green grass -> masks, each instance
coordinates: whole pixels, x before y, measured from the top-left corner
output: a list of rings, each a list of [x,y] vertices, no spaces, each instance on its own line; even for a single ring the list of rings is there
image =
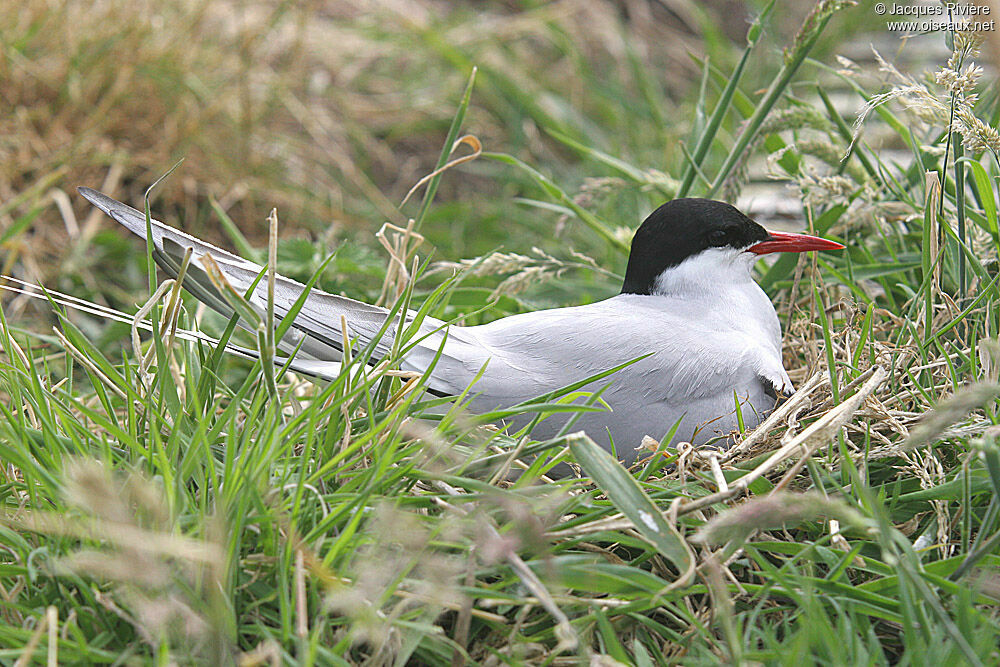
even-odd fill
[[[612,294],[629,236],[643,211],[678,193],[734,197],[753,159],[771,156],[770,167],[797,186],[808,228],[848,245],[846,252],[759,266],[759,281],[773,298],[785,331],[785,364],[800,390],[773,426],[716,458],[674,445],[651,451],[628,472],[586,438],[570,434],[544,443],[494,429],[500,414],[475,415],[423,393],[423,380],[392,373],[413,332],[401,332],[386,365],[365,366],[372,350],[357,350],[338,380],[322,384],[222,353],[221,346],[168,335],[172,320],[274,355],[275,324],[266,317],[252,337],[211,314],[196,322],[195,302],[168,290],[150,315],[154,331],[131,350],[128,324],[111,325],[51,303],[33,311],[23,298],[6,300],[0,314],[0,499],[0,663],[214,664],[605,664],[994,664],[999,656],[1000,447],[997,442],[998,294],[997,160],[990,148],[945,146],[949,115],[922,120],[891,100],[873,110],[859,138],[826,92],[834,83],[860,104],[898,84],[869,71],[848,77],[835,73],[829,45],[866,11],[821,3],[798,36],[779,41],[769,9],[735,49],[711,23],[703,25],[708,55],[693,68],[691,93],[669,96],[638,52],[625,49],[620,61],[602,60],[573,21],[543,5],[493,17],[531,25],[536,41],[487,37],[461,8],[438,20],[357,21],[366,49],[399,57],[400,73],[366,62],[354,84],[383,91],[388,80],[408,92],[444,80],[433,111],[348,119],[334,128],[306,108],[300,124],[347,138],[346,145],[285,132],[286,113],[303,113],[279,88],[252,120],[271,124],[288,150],[301,149],[299,169],[271,175],[283,233],[298,213],[313,224],[326,217],[401,223],[410,215],[426,242],[395,251],[424,263],[416,276],[383,285],[385,254],[372,243],[341,243],[331,260],[321,239],[289,238],[261,252],[232,223],[243,211],[201,198],[192,212],[286,274],[430,316],[478,322],[531,308],[592,300]],[[3,205],[5,269],[100,304],[134,304],[154,278],[136,243],[93,228],[54,256],[54,232],[34,247],[24,239],[29,226],[60,219],[43,195],[79,164],[64,156],[9,188],[20,195]],[[136,20],[121,31],[144,67],[122,79],[194,94],[178,45],[159,41]],[[266,160],[242,162],[224,149],[225,133],[202,148],[226,168],[212,174],[201,161],[187,177],[264,183]],[[434,177],[400,212],[394,207],[413,183],[468,149],[451,147],[464,133],[496,137],[479,158]],[[150,171],[165,172],[174,153],[240,117],[198,116],[179,148],[151,150]],[[9,61],[30,57],[54,15],[37,8],[18,39],[3,40]],[[424,168],[402,187],[386,176],[385,145],[401,157],[408,142]],[[426,263],[486,255],[503,244],[506,257],[471,261],[456,279]],[[182,211],[186,163],[167,180],[161,205]],[[99,70],[61,104],[82,106],[109,73]],[[1000,106],[982,83],[976,116],[995,119]],[[571,410],[565,396],[546,396],[524,412]],[[579,466],[582,477],[550,481],[544,474],[564,462]],[[156,180],[126,161],[125,189]],[[962,106],[957,93],[928,85],[943,109]],[[249,41],[236,64],[250,68],[263,42]],[[690,126],[673,122],[675,97],[692,110]],[[560,55],[552,71],[536,72],[539,52]],[[911,152],[912,164],[886,158],[885,146]],[[87,49],[116,44],[110,31],[90,38]],[[110,125],[119,105],[141,112],[121,96],[107,106]],[[611,22],[612,34],[631,34],[635,25]],[[289,71],[306,72],[309,59],[300,53]],[[235,66],[210,44],[219,68]],[[98,140],[81,129],[79,151]],[[39,323],[58,312],[57,332]],[[318,182],[313,166],[335,164]]]

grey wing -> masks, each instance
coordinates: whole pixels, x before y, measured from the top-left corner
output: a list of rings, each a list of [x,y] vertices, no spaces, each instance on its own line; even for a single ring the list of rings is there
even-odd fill
[[[613,374],[585,385],[583,391],[602,391],[601,398],[611,411],[585,414],[575,424],[608,448],[612,438],[629,453],[645,434],[659,439],[677,424],[677,437],[700,445],[731,432],[738,424],[736,401],[746,424],[752,428],[775,403],[766,397],[762,378],[775,378],[774,385],[783,388],[788,378],[780,364],[780,354],[739,331],[722,331],[710,317],[675,306],[646,309],[634,299],[624,304],[619,296],[597,304],[517,315],[478,327],[465,328],[462,335],[475,339],[474,353],[465,360],[489,361],[482,376],[473,387],[474,409],[483,410],[513,406],[636,360]],[[536,437],[552,437],[566,422],[566,418],[555,417],[538,425]]]
[[[639,359],[602,382],[610,383],[607,397],[621,391],[623,399],[644,404],[707,400],[717,396],[732,395],[734,383],[749,387],[758,377],[771,378],[780,391],[792,388],[779,358],[766,347],[750,343],[740,332],[720,332],[711,320],[682,312],[672,312],[616,297],[585,306],[540,311],[509,317],[478,327],[467,327],[462,332],[469,350],[463,357],[473,365],[489,362],[486,371],[474,389],[501,402],[526,400]]]
[[[301,349],[311,357],[324,361],[336,361],[341,358],[343,336],[340,325],[342,316],[347,319],[350,337],[358,337],[364,345],[377,338],[376,357],[389,352],[395,330],[391,324],[383,335],[378,336],[390,311],[345,297],[330,294],[313,288],[288,333],[280,344],[285,350],[292,349],[301,343]],[[215,261],[234,288],[244,293],[256,279],[264,267],[166,225],[156,220],[151,220],[155,262],[171,277],[177,277],[185,250],[192,247],[193,254],[183,286],[205,304],[226,316],[232,316],[233,310],[197,261],[208,255]],[[115,220],[141,238],[146,239],[146,218],[140,211],[89,188],[81,187],[79,193]],[[275,312],[279,319],[285,317],[306,286],[297,281],[278,275],[276,279]],[[263,313],[266,303],[266,286],[262,280],[250,297],[250,302]],[[435,320],[425,323],[431,330],[443,324]]]

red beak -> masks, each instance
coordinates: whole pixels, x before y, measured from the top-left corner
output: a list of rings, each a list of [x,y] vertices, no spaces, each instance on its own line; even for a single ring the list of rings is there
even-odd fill
[[[759,255],[777,252],[796,252],[843,249],[845,246],[839,243],[822,238],[801,234],[769,231],[769,239],[749,247],[748,251]]]

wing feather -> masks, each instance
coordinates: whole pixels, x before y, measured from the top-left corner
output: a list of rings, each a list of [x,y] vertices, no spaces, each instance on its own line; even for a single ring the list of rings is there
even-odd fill
[[[286,349],[293,349],[305,337],[301,350],[320,360],[339,360],[342,351],[341,315],[347,320],[351,336],[357,336],[364,345],[378,337],[389,310],[313,288],[282,345]],[[206,256],[211,256],[234,288],[244,293],[253,283],[264,267],[152,219],[151,223],[155,262],[171,277],[177,276],[185,249],[192,248],[193,256],[183,285],[198,299],[224,316],[232,316],[233,311],[197,261]],[[146,239],[146,222],[144,213],[90,188],[78,188],[81,194],[113,219],[141,238]],[[276,278],[275,313],[279,319],[286,316],[306,286],[292,279],[280,275]],[[250,302],[263,314],[266,303],[266,286],[261,280],[250,297]],[[376,356],[382,356],[390,350],[395,328],[391,325],[376,343]],[[442,324],[436,320],[427,322],[428,327],[433,328]],[[409,313],[407,320],[412,319],[414,313]]]

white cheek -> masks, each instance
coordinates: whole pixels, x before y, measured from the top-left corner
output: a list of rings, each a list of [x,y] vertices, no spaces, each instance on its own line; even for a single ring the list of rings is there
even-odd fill
[[[736,283],[745,283],[751,279],[750,273],[757,256],[740,249],[726,248],[709,248],[677,265],[663,271],[654,283],[654,294],[672,294],[711,292],[722,290]]]

